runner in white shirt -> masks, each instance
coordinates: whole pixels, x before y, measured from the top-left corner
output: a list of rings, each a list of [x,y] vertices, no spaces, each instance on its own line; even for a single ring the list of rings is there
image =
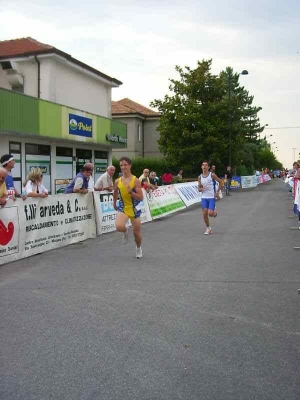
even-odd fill
[[[198,188],[199,192],[202,192],[202,196],[201,201],[203,218],[206,226],[206,230],[204,234],[207,235],[211,234],[212,232],[209,221],[209,217],[217,217],[217,212],[215,208],[215,201],[216,203],[215,196],[214,185],[213,180],[217,181],[219,184],[218,190],[221,191],[222,187],[222,182],[217,175],[209,171],[209,166],[207,161],[202,161],[202,174],[199,175],[198,180]]]

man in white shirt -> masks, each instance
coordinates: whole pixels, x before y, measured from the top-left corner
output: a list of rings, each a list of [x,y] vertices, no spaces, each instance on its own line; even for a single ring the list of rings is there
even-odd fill
[[[102,174],[97,180],[95,185],[94,186],[94,190],[97,191],[104,191],[111,192],[113,189],[113,176],[115,172],[115,167],[112,165],[111,165],[107,167],[106,173]]]

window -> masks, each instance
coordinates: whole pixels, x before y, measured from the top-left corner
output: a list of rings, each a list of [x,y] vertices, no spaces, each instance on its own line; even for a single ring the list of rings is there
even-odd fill
[[[108,152],[104,151],[99,151],[95,150],[95,160],[96,158],[99,159],[108,159]]]
[[[108,164],[108,152],[95,150],[94,154],[95,156],[95,161],[94,176],[95,182],[104,172],[105,174]]]
[[[51,149],[49,145],[44,145],[29,143],[25,144],[25,166],[26,174],[28,174],[32,168],[36,168],[37,167],[41,169],[43,174],[43,183],[51,194]]]
[[[72,157],[73,155],[73,150],[72,148],[60,147],[56,147],[56,156],[67,157]]]
[[[9,142],[9,153],[13,155],[15,161],[15,165],[13,170],[13,174],[15,187],[21,194],[22,191],[21,183],[22,181],[22,166],[21,147],[21,143],[17,142]]]
[[[24,93],[24,86],[12,86],[12,91],[20,93]]]
[[[72,179],[73,175],[73,150],[72,148],[62,147],[56,147],[56,193],[61,192],[62,188],[66,187],[61,185],[57,186],[59,180],[68,180]]]
[[[137,127],[138,129],[137,130],[138,138],[138,142],[141,142],[141,126],[139,123]]]
[[[45,145],[33,144],[29,143],[31,144],[25,144],[25,150],[26,154],[37,155],[46,155],[46,156],[50,155],[50,147],[49,145]]]
[[[12,153],[17,154],[21,154],[21,143],[15,142],[9,142],[9,152]]]
[[[12,66],[10,62],[8,61],[4,61],[0,63],[3,70],[7,70],[12,69]]]

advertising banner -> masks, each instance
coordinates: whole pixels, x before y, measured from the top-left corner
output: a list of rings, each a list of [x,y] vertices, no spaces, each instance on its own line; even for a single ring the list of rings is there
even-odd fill
[[[47,198],[27,198],[24,202],[19,199],[15,201],[9,200],[6,206],[0,209],[0,264],[30,256],[37,253],[41,253],[49,250],[85,240],[96,236],[96,232],[95,215],[92,194],[82,195],[78,196],[73,194],[68,195],[62,195],[50,196]]]
[[[300,210],[300,181],[299,179],[295,179],[294,181],[295,185],[294,194],[294,210],[295,214],[299,216]]]
[[[99,235],[102,234],[115,231],[115,221],[117,212],[115,210],[113,206],[113,192],[94,192],[95,209],[96,215],[97,232]],[[146,200],[146,193],[143,188],[144,200],[139,203],[139,207],[141,207],[141,222],[143,223],[148,222],[152,220],[148,204]],[[129,220],[128,225],[129,226],[131,225]]]
[[[256,179],[258,185],[263,183],[263,176],[262,175],[258,175],[257,174]]]
[[[257,178],[254,174],[253,176],[241,176],[241,181],[242,189],[251,188],[257,187]]]
[[[269,174],[264,174],[263,177],[263,182],[267,182],[271,180],[271,176],[270,178]]]
[[[153,219],[156,219],[173,213],[180,210],[185,209],[185,204],[175,189],[173,185],[166,186],[161,186],[157,189],[148,193],[147,194],[147,199],[149,206],[150,212]]]
[[[237,176],[233,176],[231,182],[230,188],[234,190],[237,189],[241,189],[241,177]]]
[[[175,189],[186,206],[187,207],[188,207],[194,204],[200,204],[202,194],[198,190],[198,182],[196,181],[194,182],[190,182],[175,184],[174,187]]]
[[[92,118],[89,118],[69,113],[69,134],[74,135],[87,137],[92,138],[93,136],[93,127],[92,129],[93,123]]]

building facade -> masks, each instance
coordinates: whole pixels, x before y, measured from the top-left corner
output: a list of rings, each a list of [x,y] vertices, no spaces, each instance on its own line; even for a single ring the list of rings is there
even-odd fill
[[[17,161],[13,173],[17,188],[21,191],[21,184],[32,167],[40,167],[43,172],[43,181],[48,190],[52,193],[60,192],[69,180],[73,178],[85,162],[92,162],[94,166],[94,179],[98,179],[112,159],[112,142],[116,148],[127,148],[127,125],[111,119],[111,88],[120,86],[121,82],[102,73],[51,46],[40,43],[30,38],[0,42],[0,142],[1,154],[12,153]]]
[[[127,148],[125,149],[113,147],[113,156],[117,158],[125,155],[131,158],[136,157],[153,157],[162,158],[163,156],[158,147],[159,134],[157,127],[159,123],[160,113],[156,112],[133,101],[127,98],[121,100],[112,102],[112,116],[113,120],[127,124]]]

